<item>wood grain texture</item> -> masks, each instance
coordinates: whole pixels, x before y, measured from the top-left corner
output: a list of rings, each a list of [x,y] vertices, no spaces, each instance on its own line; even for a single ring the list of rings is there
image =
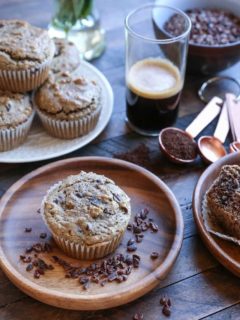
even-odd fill
[[[194,216],[197,226],[197,227],[204,242],[213,255],[228,269],[239,277],[240,277],[240,247],[228,241],[219,238],[209,233],[206,229],[203,221],[202,214],[202,204],[203,198],[206,192],[209,188],[213,182],[218,176],[222,166],[228,164],[240,164],[240,153],[235,153],[227,156],[222,159],[216,163],[212,164],[203,174],[200,178],[196,186],[193,197],[193,204]]]
[[[74,158],[51,163],[30,173],[19,180],[9,189],[0,202],[0,264],[6,274],[13,283],[23,291],[33,297],[43,302],[68,309],[85,310],[103,309],[123,304],[134,300],[154,288],[160,280],[164,279],[172,266],[180,250],[183,237],[183,221],[180,209],[174,196],[162,181],[145,169],[121,160],[95,157]],[[104,175],[115,181],[117,185],[124,189],[131,199],[132,213],[132,221],[134,221],[134,215],[146,207],[149,209],[151,218],[160,226],[157,233],[148,232],[144,237],[144,241],[138,245],[137,253],[141,256],[141,267],[134,271],[127,281],[120,284],[110,283],[103,288],[99,285],[91,285],[90,289],[85,291],[80,287],[78,281],[64,278],[64,273],[59,266],[45,276],[38,279],[33,279],[33,273],[25,271],[26,265],[19,260],[19,256],[25,253],[25,249],[39,241],[39,234],[47,229],[37,211],[44,195],[51,185],[72,174],[78,174],[80,170],[91,171]],[[45,253],[41,256],[48,262],[53,254],[69,260],[59,249],[55,248],[52,254]],[[127,231],[124,236],[122,243],[117,252],[126,252],[126,243],[132,236],[131,232]],[[159,252],[159,258],[153,261],[150,257],[152,251]],[[24,232],[25,228],[30,226],[33,230],[29,235]],[[80,265],[87,266],[90,262],[79,261]],[[70,263],[76,263],[76,260],[69,259]]]

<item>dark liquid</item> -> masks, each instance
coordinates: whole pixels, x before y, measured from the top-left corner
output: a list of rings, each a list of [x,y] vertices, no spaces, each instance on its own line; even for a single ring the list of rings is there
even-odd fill
[[[176,120],[178,113],[180,97],[181,91],[171,97],[159,99],[154,99],[142,97],[136,94],[131,90],[127,87],[126,99],[127,111],[127,117],[130,123],[135,127],[143,131],[151,133],[159,133],[161,129],[172,125]]]

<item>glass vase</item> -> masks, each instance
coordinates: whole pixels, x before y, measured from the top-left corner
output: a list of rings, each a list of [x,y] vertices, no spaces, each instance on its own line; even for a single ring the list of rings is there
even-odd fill
[[[79,50],[82,58],[87,60],[91,60],[100,56],[105,48],[105,31],[101,28],[99,15],[94,5],[94,0],[54,0],[54,12],[52,20],[49,26],[49,34],[51,37],[62,38],[66,38],[75,44]]]

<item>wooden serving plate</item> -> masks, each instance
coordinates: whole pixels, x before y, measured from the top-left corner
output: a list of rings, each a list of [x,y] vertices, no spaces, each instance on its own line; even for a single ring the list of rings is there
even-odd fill
[[[1,200],[0,205],[0,266],[12,282],[21,290],[32,297],[45,303],[59,307],[78,310],[93,310],[109,308],[127,303],[143,295],[152,289],[164,278],[170,270],[180,250],[183,237],[183,220],[179,206],[173,194],[163,182],[153,174],[142,168],[133,164],[120,160],[96,157],[83,157],[64,160],[46,165],[28,174],[11,186]],[[80,170],[91,171],[105,175],[114,180],[120,187],[124,189],[131,199],[133,215],[146,207],[150,210],[149,217],[152,217],[159,227],[158,233],[145,232],[144,241],[138,245],[137,254],[141,256],[141,261],[139,269],[134,269],[126,282],[119,283],[107,283],[104,288],[97,284],[92,284],[87,291],[83,290],[77,279],[65,279],[64,272],[60,266],[54,265],[54,270],[48,271],[39,279],[34,279],[32,272],[26,272],[26,266],[19,258],[26,248],[37,242],[41,242],[38,235],[42,232],[48,232],[37,210],[46,191],[52,184],[72,174],[77,174]],[[50,261],[52,255],[57,255],[70,262],[76,262],[76,260],[66,257],[58,248],[54,246],[54,252],[41,254],[46,261]],[[132,233],[127,230],[123,240],[116,252],[126,253],[126,242],[132,237]],[[153,250],[159,252],[159,258],[155,260],[150,259],[150,255]],[[23,232],[26,227],[32,227],[32,233]],[[91,263],[79,261],[83,266]],[[52,241],[50,234],[47,239]]]
[[[204,172],[201,176],[196,186],[193,197],[193,209],[195,221],[199,232],[202,239],[209,250],[221,264],[222,264],[230,271],[239,277],[240,277],[240,247],[231,242],[221,239],[207,231],[203,222],[202,215],[202,201],[205,194],[208,189],[218,175],[222,166],[228,164],[236,164],[240,165],[240,153],[233,153],[226,156],[209,166]]]

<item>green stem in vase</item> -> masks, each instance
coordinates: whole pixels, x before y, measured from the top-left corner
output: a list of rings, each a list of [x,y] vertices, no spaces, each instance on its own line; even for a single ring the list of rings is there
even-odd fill
[[[56,13],[53,19],[53,25],[58,28],[62,29],[66,32],[66,36],[79,19],[82,19],[88,16],[91,12],[92,8],[93,0],[57,0],[56,3],[57,8]]]

